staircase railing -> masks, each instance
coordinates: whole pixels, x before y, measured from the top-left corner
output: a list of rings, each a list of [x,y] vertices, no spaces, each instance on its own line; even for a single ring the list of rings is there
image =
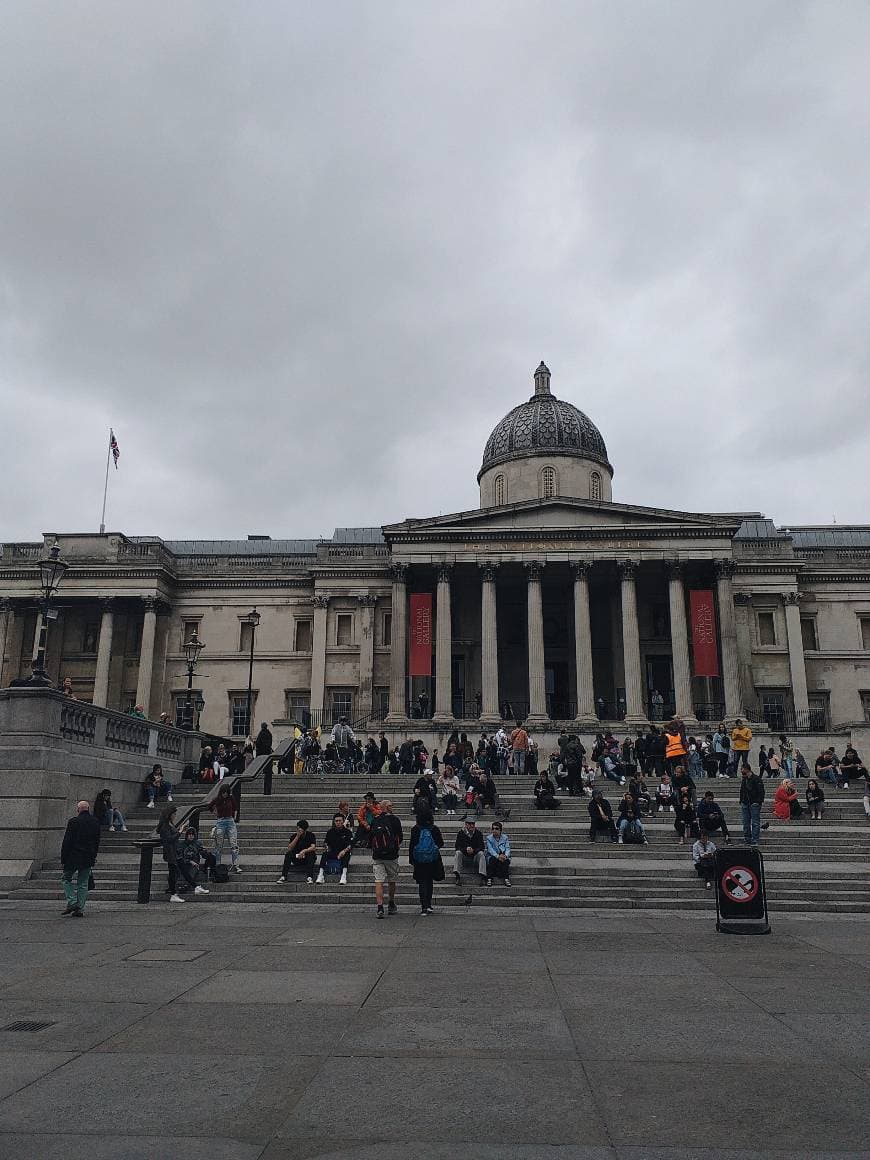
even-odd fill
[[[255,757],[244,773],[225,777],[222,781],[215,783],[200,801],[188,807],[182,814],[176,825],[180,833],[190,825],[199,830],[199,817],[202,811],[208,809],[222,788],[228,787],[236,803],[236,817],[240,817],[243,784],[256,782],[263,775],[263,796],[271,796],[275,764],[288,755],[293,744],[291,739],[280,752]],[[140,852],[137,902],[143,904],[150,903],[154,851],[162,842],[155,829],[153,833],[133,843]]]

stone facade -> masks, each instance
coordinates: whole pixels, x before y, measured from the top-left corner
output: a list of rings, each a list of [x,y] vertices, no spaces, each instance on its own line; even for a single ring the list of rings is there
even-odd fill
[[[589,730],[602,720],[640,726],[654,711],[652,689],[692,724],[742,716],[777,727],[821,733],[870,719],[870,529],[838,526],[780,529],[759,513],[689,513],[611,502],[609,465],[602,438],[589,420],[540,423],[498,434],[512,413],[493,432],[480,474],[481,509],[383,527],[338,530],[330,540],[169,541],[119,534],[46,534],[41,541],[2,545],[0,569],[0,685],[28,676],[38,631],[38,559],[55,542],[70,566],[55,603],[59,618],[50,624],[47,667],[54,680],[70,676],[76,696],[122,712],[138,702],[152,718],[165,709],[175,720],[187,694],[183,641],[195,628],[204,645],[192,686],[204,701],[201,728],[227,737],[244,734],[250,630],[242,621],[253,605],[262,618],[256,631],[253,694],[255,721],[332,720],[343,712],[370,733],[386,722],[395,735],[407,728],[424,734],[420,702],[440,733],[458,723],[469,729],[522,715],[545,731],[567,721]],[[695,677],[688,595],[693,588],[714,593],[718,677]],[[408,595],[423,591],[433,596],[432,678],[408,678]],[[541,364],[530,404],[549,407],[549,372]],[[494,503],[494,475],[507,475],[507,502]],[[554,465],[552,495],[540,490],[541,470]],[[593,469],[607,485],[599,499],[589,495]],[[531,494],[515,495],[519,479]]]

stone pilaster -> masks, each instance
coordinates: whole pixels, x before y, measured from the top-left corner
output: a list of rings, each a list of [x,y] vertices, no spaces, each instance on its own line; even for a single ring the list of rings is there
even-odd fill
[[[395,562],[391,567],[392,581],[392,609],[389,712],[386,719],[386,723],[403,723],[406,719],[407,710],[406,699],[407,683],[406,676],[407,654],[407,593],[406,589],[407,565]]]
[[[641,668],[639,627],[638,622],[635,578],[637,570],[637,562],[630,560],[619,561],[618,567],[621,583],[623,654],[624,668],[626,708],[626,725],[643,725],[647,722],[643,696],[643,684]]]
[[[732,582],[735,566],[731,560],[718,560],[715,565],[718,612],[719,612],[720,642],[726,723],[732,723],[738,717],[744,717],[745,713],[742,702],[739,663],[734,611]]]
[[[370,594],[358,595],[360,610],[360,644],[359,677],[357,700],[357,711],[360,717],[371,715],[373,706],[374,627],[377,596]]]
[[[4,680],[5,659],[7,646],[12,635],[12,627],[14,619],[14,613],[11,601],[7,599],[0,599],[0,688],[4,687],[8,682]],[[17,672],[13,675],[18,676]]]
[[[114,601],[110,598],[101,601],[102,614],[99,635],[93,698],[93,704],[102,707],[107,707],[114,620]]]
[[[136,696],[136,704],[141,705],[146,717],[150,717],[150,709],[157,617],[157,602],[155,598],[149,597],[144,599],[144,612]]]
[[[529,723],[540,724],[548,721],[546,698],[542,594],[542,581],[543,565],[538,562],[527,562],[525,566],[527,571],[528,628],[528,659],[529,713],[527,719]]]
[[[679,561],[668,561],[667,568],[669,587],[670,621],[676,716],[682,719],[685,724],[693,727],[697,725],[692,695],[690,656],[685,602],[684,579],[684,564]]]
[[[435,699],[433,722],[447,724],[453,722],[452,701],[452,628],[451,605],[451,568],[445,564],[437,567],[436,612],[436,666]]]
[[[809,708],[806,670],[800,621],[800,592],[790,591],[783,595],[785,610],[787,638],[793,702],[796,713],[808,713]]]
[[[598,725],[595,707],[588,578],[590,564],[584,560],[572,564],[573,581],[577,712],[576,721],[579,728],[596,729]]]
[[[310,691],[310,710],[315,724],[322,723],[324,715],[327,626],[329,595],[319,593],[314,595],[312,602],[313,606],[312,657]]]
[[[497,623],[497,564],[482,564],[481,572],[481,725],[493,726],[500,723],[498,652]]]

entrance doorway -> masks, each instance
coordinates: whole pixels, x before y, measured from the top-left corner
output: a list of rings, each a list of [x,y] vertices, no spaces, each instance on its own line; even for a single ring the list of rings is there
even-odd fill
[[[671,717],[675,711],[675,703],[673,683],[673,671],[672,660],[670,656],[646,656],[646,697],[647,709],[651,720],[661,720]],[[663,697],[663,703],[660,708],[654,707],[653,694],[654,689]]]

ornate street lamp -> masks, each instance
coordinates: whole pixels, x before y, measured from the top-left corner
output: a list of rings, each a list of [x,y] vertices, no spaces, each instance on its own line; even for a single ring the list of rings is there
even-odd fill
[[[252,735],[252,682],[255,642],[255,633],[261,618],[255,606],[246,616],[242,618],[241,623],[251,628],[250,639],[249,672],[247,691],[247,711],[248,733]]]
[[[199,639],[195,628],[190,637],[184,644],[183,649],[186,660],[188,677],[185,714],[185,728],[192,729],[194,724],[192,690],[193,677],[200,653],[205,646]]]
[[[46,654],[47,630],[52,596],[61,583],[68,569],[68,564],[60,558],[60,548],[56,545],[51,548],[48,557],[39,561],[43,597],[41,608],[41,620],[37,654],[32,666],[32,675],[27,684],[45,687],[51,686],[51,681],[45,668]]]

